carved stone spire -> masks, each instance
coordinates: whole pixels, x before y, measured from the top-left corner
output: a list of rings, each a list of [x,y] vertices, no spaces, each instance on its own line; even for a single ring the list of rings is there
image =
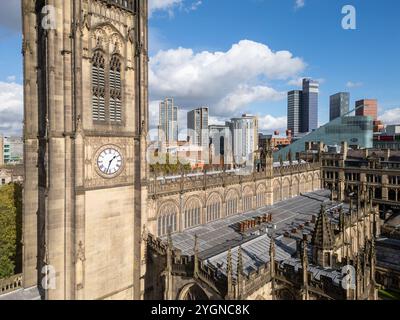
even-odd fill
[[[269,255],[270,261],[270,265],[271,285],[271,292],[272,298],[274,301],[276,297],[275,294],[275,258],[276,254],[275,243],[275,239],[274,235],[273,235],[270,240]]]
[[[233,277],[232,258],[232,254],[231,247],[228,252],[227,261],[227,287],[228,285],[227,292],[227,300],[231,300],[234,298],[233,291]]]
[[[327,215],[325,205],[321,205],[321,210],[318,218],[317,219],[314,231],[312,238],[313,254],[313,262],[321,266],[326,267],[331,267],[332,262],[331,259],[326,260],[326,254],[330,255],[335,245],[335,238],[331,223]]]
[[[303,300],[307,300],[309,299],[308,286],[308,249],[307,251],[308,245],[307,240],[304,239],[302,242],[302,247],[301,260],[303,272],[303,288],[302,286],[303,294]]]
[[[333,249],[335,242],[334,234],[332,228],[331,224],[326,212],[326,206],[322,204],[320,213],[316,223],[314,233],[312,239],[312,245],[320,249],[324,249],[329,250]]]
[[[240,246],[238,250],[238,254],[237,271],[237,277],[238,295],[240,299],[242,292],[243,271],[243,260],[242,251],[242,247]]]
[[[242,276],[243,274],[243,260],[242,251],[242,247],[240,246],[238,250],[238,257],[237,270],[237,274],[238,278]]]
[[[167,239],[168,237],[167,244],[167,264],[165,272],[164,271],[165,277],[165,284],[164,299],[167,300],[172,300],[173,298],[172,294],[172,290],[173,284],[172,283],[173,277],[172,279],[173,253],[173,244],[171,235],[171,231],[169,228]]]
[[[198,237],[196,233],[195,237],[194,250],[194,277],[197,278],[198,278],[199,270],[199,260],[198,256],[199,252],[198,245]]]

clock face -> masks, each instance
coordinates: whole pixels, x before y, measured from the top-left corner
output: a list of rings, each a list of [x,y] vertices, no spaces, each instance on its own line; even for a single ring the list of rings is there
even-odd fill
[[[121,155],[119,151],[115,149],[110,147],[103,150],[99,155],[97,160],[97,164],[98,168],[102,174],[109,176],[113,176],[117,174],[121,169],[123,164],[123,160]]]

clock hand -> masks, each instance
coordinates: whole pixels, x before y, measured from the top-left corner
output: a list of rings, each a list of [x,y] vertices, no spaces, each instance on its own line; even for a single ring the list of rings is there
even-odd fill
[[[115,156],[109,161],[109,165],[107,169],[106,173],[108,173],[111,165],[113,161],[114,160],[118,157],[116,156]]]

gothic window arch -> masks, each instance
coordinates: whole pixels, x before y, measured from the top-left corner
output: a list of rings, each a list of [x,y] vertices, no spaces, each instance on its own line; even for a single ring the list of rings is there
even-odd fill
[[[292,181],[292,196],[294,197],[299,195],[299,179],[296,177],[294,177]]]
[[[312,192],[313,190],[313,178],[312,174],[309,174],[307,178],[307,183],[306,192]]]
[[[305,193],[307,189],[307,180],[305,176],[303,175],[302,174],[300,180],[299,193],[301,194]]]
[[[226,215],[229,216],[237,214],[238,212],[239,199],[237,193],[233,190],[232,190],[228,192],[226,199]]]
[[[262,184],[257,188],[256,199],[256,204],[257,208],[259,208],[265,206],[266,201],[265,192],[266,194],[266,189],[264,185]]]
[[[184,215],[184,227],[185,229],[200,225],[201,221],[200,217],[201,215],[201,210],[202,206],[200,201],[196,198],[191,198],[193,199],[188,200],[185,206]]]
[[[253,209],[253,191],[248,187],[244,189],[243,196],[243,211],[245,212],[249,211]]]
[[[207,223],[213,221],[217,220],[221,218],[221,199],[218,194],[213,194],[209,199],[207,202],[207,210],[206,221]]]
[[[98,49],[94,54],[92,60],[92,114],[93,120],[100,121],[106,121],[106,102],[105,93],[106,89],[105,72],[105,61],[104,54]]]
[[[289,198],[290,198],[290,182],[288,178],[285,178],[282,185],[282,199],[280,200],[285,200]]]
[[[111,59],[110,64],[109,79],[110,101],[109,109],[110,115],[110,121],[113,122],[117,122],[117,123],[122,121],[122,92],[121,69],[121,61],[118,55],[114,54]]]
[[[172,233],[176,232],[178,228],[177,223],[178,210],[176,205],[174,203],[170,202],[165,204],[160,208],[158,218],[158,235],[161,237],[167,235],[169,231],[170,232]]]
[[[274,203],[280,202],[282,200],[281,193],[281,186],[278,180],[275,180],[273,184],[273,195]]]

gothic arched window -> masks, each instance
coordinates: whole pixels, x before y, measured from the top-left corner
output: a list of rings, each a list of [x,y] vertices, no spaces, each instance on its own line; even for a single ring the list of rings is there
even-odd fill
[[[265,206],[266,199],[265,195],[266,191],[265,187],[262,185],[260,185],[257,190],[256,199],[256,204],[257,208],[259,208]]]
[[[93,120],[100,121],[106,121],[106,114],[105,91],[105,60],[103,54],[99,51],[95,51],[92,61],[92,114]]]
[[[109,75],[110,79],[110,107],[109,105],[110,113],[110,121],[115,122],[122,122],[122,97],[121,74],[121,62],[118,56],[114,55],[111,59],[110,66],[110,71]]]
[[[237,214],[239,210],[238,209],[239,199],[236,192],[232,191],[230,191],[227,196],[226,201],[226,215],[229,216]]]
[[[161,237],[167,235],[169,231],[170,232],[173,233],[177,231],[177,209],[175,205],[171,203],[169,203],[165,205],[160,209],[158,220],[158,235]]]
[[[253,195],[252,191],[248,188],[246,188],[243,193],[244,193],[243,198],[243,211],[246,212],[252,210],[253,206]]]
[[[187,203],[185,207],[184,214],[185,214],[184,221],[184,225],[185,229],[190,228],[196,226],[200,224],[201,206],[200,200],[196,199],[192,199],[187,202]]]
[[[212,221],[217,220],[221,218],[221,201],[220,197],[216,194],[213,194],[208,201],[207,206],[207,218],[206,216],[207,223]]]

